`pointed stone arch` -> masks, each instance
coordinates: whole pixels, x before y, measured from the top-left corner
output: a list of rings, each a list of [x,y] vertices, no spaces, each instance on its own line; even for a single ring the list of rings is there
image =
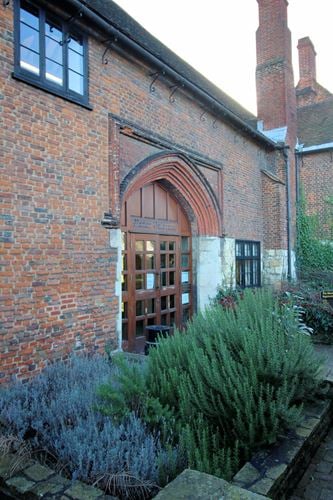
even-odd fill
[[[173,186],[180,196],[188,205],[193,213],[196,220],[198,235],[203,236],[219,236],[222,231],[222,220],[220,208],[214,192],[204,176],[197,167],[184,156],[177,153],[169,152],[163,152],[152,156],[142,161],[129,172],[121,184],[121,197],[123,202],[133,193],[145,185],[154,182],[163,182]]]

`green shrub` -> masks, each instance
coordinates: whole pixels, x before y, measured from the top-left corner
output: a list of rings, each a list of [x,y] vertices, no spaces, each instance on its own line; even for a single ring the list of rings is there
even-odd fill
[[[112,417],[114,421],[118,423],[122,421],[133,413],[150,427],[152,431],[159,432],[165,429],[167,423],[172,426],[173,413],[166,406],[162,406],[158,397],[152,395],[147,389],[147,367],[146,363],[131,362],[125,355],[120,353],[111,358],[113,365],[118,368],[113,377],[112,381],[102,384],[98,389],[98,395],[100,399],[98,410],[105,415]]]
[[[333,273],[327,273],[323,276],[317,273],[312,273],[310,281],[302,282],[295,284],[285,284],[283,292],[289,293],[294,304],[302,309],[302,318],[305,324],[312,329],[312,333],[313,339],[327,343],[333,343],[333,310],[328,303],[321,298],[321,291],[325,289],[329,289],[333,279]]]
[[[305,277],[314,271],[333,271],[333,252],[332,235],[331,231],[322,234],[318,233],[321,226],[316,215],[308,215],[304,195],[302,195],[297,209],[297,245],[296,249],[297,265],[299,275]]]
[[[188,461],[202,471],[219,474],[229,479],[239,459],[244,461],[255,448],[273,442],[283,427],[290,427],[297,421],[301,408],[301,402],[313,396],[319,385],[320,367],[308,337],[300,333],[295,312],[292,308],[280,308],[278,303],[268,291],[245,292],[235,309],[224,309],[220,306],[215,306],[196,316],[188,324],[186,333],[176,332],[173,337],[160,340],[159,346],[150,353],[148,366],[147,385],[152,395],[159,398],[162,406],[169,406],[174,412],[177,423],[176,427],[182,443],[186,443]]]

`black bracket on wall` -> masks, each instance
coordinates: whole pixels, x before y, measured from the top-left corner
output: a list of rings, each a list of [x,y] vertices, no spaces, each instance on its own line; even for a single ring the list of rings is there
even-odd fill
[[[160,76],[164,76],[165,75],[165,71],[158,71],[156,72],[148,74],[150,75],[148,76],[153,77],[153,79],[149,87],[149,91],[150,93],[154,93],[156,89],[154,86],[155,82],[157,81]]]
[[[120,226],[119,220],[115,217],[113,216],[111,212],[104,213],[104,216],[101,221],[101,225],[107,229],[118,229]]]
[[[67,19],[66,23],[68,28],[74,21],[83,16],[83,12],[82,10],[78,10],[77,12]],[[71,39],[72,39],[70,35],[68,35],[63,41],[59,42],[60,45],[64,45],[70,43]]]
[[[176,83],[178,84],[173,85],[169,87],[172,91],[169,97],[169,101],[170,103],[174,103],[175,101],[174,95],[179,88],[183,88],[184,86],[184,84]]]
[[[3,2],[2,2],[4,7],[6,7],[10,4],[10,0],[3,0]]]
[[[204,122],[206,121],[206,117],[204,116],[208,113],[205,111],[204,110],[200,116],[200,121]]]
[[[102,63],[106,65],[107,65],[109,61],[106,55],[109,50],[111,51],[113,45],[118,42],[118,38],[115,36],[110,39],[104,40],[103,43],[106,44],[106,48],[102,56]]]

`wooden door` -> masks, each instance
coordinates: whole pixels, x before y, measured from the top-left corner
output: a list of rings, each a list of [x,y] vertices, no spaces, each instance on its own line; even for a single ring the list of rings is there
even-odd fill
[[[123,228],[123,331],[124,348],[133,351],[139,352],[143,350],[145,341],[146,327],[150,325],[165,325],[181,327],[191,315],[192,303],[191,238],[189,232],[189,224],[180,206],[159,185],[155,184],[141,189],[141,193],[135,193],[125,206],[125,220],[127,224]],[[165,211],[162,202],[157,209],[158,215],[165,214],[165,218],[155,217],[142,217],[145,213],[145,207],[153,207],[162,200],[166,203]],[[148,215],[156,215],[153,210]]]

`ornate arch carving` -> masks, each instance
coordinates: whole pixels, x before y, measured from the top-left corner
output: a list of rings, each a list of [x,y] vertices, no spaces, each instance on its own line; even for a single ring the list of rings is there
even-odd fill
[[[186,201],[192,209],[195,216],[199,235],[210,236],[217,236],[221,234],[222,230],[222,220],[219,205],[215,195],[211,187],[199,169],[194,165],[184,156],[177,153],[169,152],[163,152],[152,156],[142,161],[131,170],[124,179],[121,184],[121,197],[123,202],[133,193],[146,184],[158,181],[166,181],[172,185]]]

